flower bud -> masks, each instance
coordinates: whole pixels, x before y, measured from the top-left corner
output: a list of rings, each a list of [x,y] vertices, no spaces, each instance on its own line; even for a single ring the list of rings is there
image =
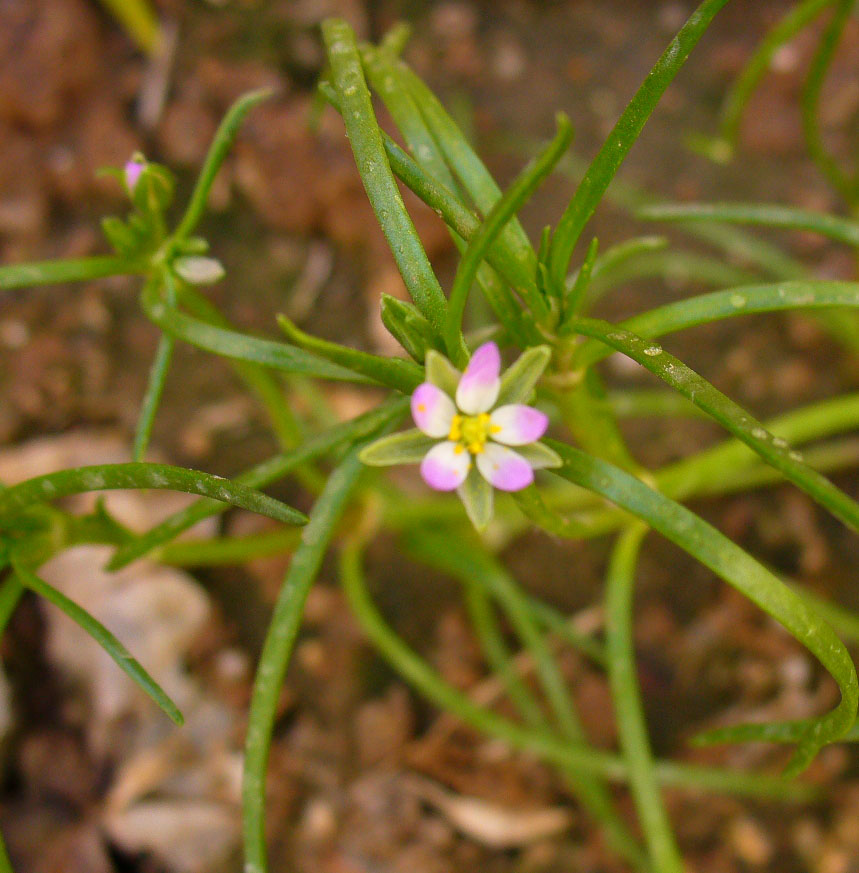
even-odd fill
[[[129,161],[125,164],[124,171],[125,182],[128,189],[129,193],[133,192],[141,176],[147,165],[145,157],[139,152],[135,152]]]
[[[173,269],[180,278],[192,285],[203,285],[212,284],[220,280],[225,275],[225,271],[221,263],[214,258],[198,256],[183,256],[176,259],[173,263]]]
[[[412,305],[386,294],[381,295],[381,319],[385,327],[410,356],[420,363],[424,361],[428,349],[435,347],[436,343],[431,325]]]

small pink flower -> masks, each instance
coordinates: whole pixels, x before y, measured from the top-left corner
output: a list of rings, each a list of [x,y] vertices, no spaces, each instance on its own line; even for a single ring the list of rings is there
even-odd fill
[[[423,382],[413,393],[411,402],[412,416],[419,430],[427,436],[441,440],[428,451],[421,463],[421,476],[431,488],[441,491],[455,490],[463,484],[473,464],[486,481],[499,490],[518,491],[530,485],[535,477],[530,461],[509,447],[536,443],[548,428],[548,416],[535,408],[520,404],[508,404],[494,408],[500,389],[500,354],[495,342],[489,342],[477,349],[460,379],[453,399],[431,382]]]
[[[434,490],[447,492],[456,490],[475,528],[483,529],[492,518],[494,489],[511,492],[519,491],[534,482],[534,470],[560,467],[563,461],[552,449],[539,441],[547,429],[548,419],[544,413],[521,402],[528,400],[551,357],[551,350],[546,346],[529,347],[502,378],[500,372],[500,354],[495,343],[489,342],[476,349],[464,373],[460,373],[446,358],[431,349],[426,358],[426,380],[411,395],[411,409],[416,428],[380,438],[367,446],[359,453],[363,462],[374,467],[410,463],[420,464],[421,477]]]

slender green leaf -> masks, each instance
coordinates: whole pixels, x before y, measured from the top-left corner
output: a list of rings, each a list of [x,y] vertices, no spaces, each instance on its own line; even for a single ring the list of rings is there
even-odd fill
[[[144,289],[141,299],[141,305],[146,315],[165,332],[206,351],[228,358],[259,364],[286,372],[336,380],[367,383],[369,379],[338,365],[333,364],[294,346],[253,337],[204,322],[173,309],[157,298],[153,288]]]
[[[658,278],[673,284],[692,285],[709,285],[719,289],[744,284],[754,284],[762,279],[759,271],[740,268],[718,257],[678,249],[637,251],[633,256],[602,271],[591,279],[589,296],[583,309],[589,309],[608,292],[618,287],[622,288],[630,282],[651,278]]]
[[[132,458],[136,461],[142,461],[145,457],[154,424],[154,420],[161,398],[169,369],[175,342],[172,336],[162,335],[160,339],[150,371],[147,387],[141,407],[132,450]]]
[[[838,633],[845,642],[855,644],[859,643],[859,615],[835,603],[831,599],[817,595],[806,587],[793,583],[788,583],[795,592]]]
[[[385,358],[321,339],[310,335],[301,330],[284,315],[278,315],[277,320],[280,327],[289,339],[296,345],[332,362],[409,395],[423,380],[423,373],[420,367],[409,361],[398,358]]]
[[[608,391],[606,400],[613,414],[620,418],[655,417],[703,417],[704,413],[686,398],[672,391],[657,389],[635,389],[627,390]]]
[[[284,387],[279,381],[275,373],[270,372],[265,366],[241,360],[228,359],[237,376],[257,399],[269,417],[281,448],[291,448],[301,441],[303,434],[299,421],[286,401],[284,394]],[[208,299],[195,289],[188,286],[184,286],[179,289],[181,302],[197,318],[221,328],[233,331],[233,326]]]
[[[175,724],[182,725],[184,720],[180,711],[164,691],[112,633],[80,606],[43,580],[22,564],[14,562],[13,566],[16,574],[22,584],[57,607],[76,623],[99,644],[112,659],[165,713]]]
[[[494,204],[481,228],[471,239],[457,270],[450,296],[444,335],[448,351],[456,363],[463,363],[454,359],[459,349],[463,314],[468,293],[473,283],[478,268],[492,242],[550,172],[572,141],[573,131],[568,118],[561,113],[556,117],[557,131],[556,136],[543,152],[520,173],[508,189]],[[538,319],[545,316],[548,310],[546,304],[540,300],[541,309],[533,313]]]
[[[642,236],[626,240],[609,248],[601,255],[595,258],[592,267],[592,273],[595,279],[603,274],[611,272],[631,259],[635,258],[644,253],[665,250],[669,244],[668,238],[660,236]]]
[[[717,530],[684,507],[650,488],[637,478],[607,463],[559,442],[548,441],[566,463],[557,473],[575,484],[595,492],[636,516],[682,548],[734,587],[781,624],[818,659],[839,685],[843,697],[837,707],[822,717],[775,724],[742,727],[722,736],[797,742],[797,747],[789,772],[794,775],[806,766],[823,745],[836,741],[853,725],[859,700],[859,685],[852,659],[834,631],[807,606],[805,602],[776,577]]]
[[[208,152],[185,212],[171,238],[171,246],[174,251],[178,243],[188,238],[198,224],[206,209],[209,193],[219,170],[234,142],[244,119],[253,108],[273,95],[275,91],[269,87],[245,94],[232,105],[219,126]]]
[[[409,402],[404,398],[384,405],[352,420],[335,426],[298,447],[275,456],[257,465],[234,479],[238,483],[251,488],[261,488],[278,481],[305,464],[348,443],[365,438],[390,422],[398,420],[404,413]],[[202,499],[172,515],[145,533],[118,549],[108,565],[109,570],[118,570],[157,547],[165,544],[204,519],[222,512],[228,507],[218,500]]]
[[[817,17],[825,7],[832,4],[835,0],[803,0],[790,8],[787,12],[759,43],[750,59],[724,99],[721,112],[720,136],[723,143],[722,152],[726,149],[730,153],[736,147],[742,115],[751,96],[764,76],[770,71],[773,58],[780,48],[792,39]]]
[[[339,96],[343,119],[360,174],[372,206],[388,242],[411,297],[436,330],[440,332],[445,322],[447,302],[404,205],[386,155],[380,130],[374,114],[370,95],[365,82],[353,32],[345,21],[329,19],[323,22],[322,29],[334,84]]]
[[[397,73],[412,95],[430,130],[436,138],[448,164],[466,192],[483,215],[487,215],[501,195],[501,190],[460,129],[438,99],[420,78],[405,64],[401,62],[397,66]],[[502,244],[522,266],[521,290],[526,294],[535,289],[536,267],[536,257],[526,234],[518,220],[513,217],[501,235]]]
[[[0,266],[0,291],[40,285],[85,281],[112,276],[134,274],[140,272],[139,268],[124,259],[112,256],[98,256],[85,258],[14,264]]]
[[[93,491],[124,489],[168,489],[204,496],[291,524],[303,524],[308,520],[304,514],[279,501],[242,484],[199,471],[159,464],[133,463],[97,465],[63,470],[27,480],[0,492],[0,519],[13,515],[33,504],[48,502],[74,494]]]
[[[380,42],[380,48],[387,53],[394,57],[399,57],[404,50],[406,45],[412,34],[412,30],[411,26],[408,22],[400,21],[396,23],[385,33]]]
[[[20,600],[23,590],[22,585],[14,574],[9,574],[0,584],[0,638],[1,638]]]
[[[0,833],[0,873],[13,873],[13,869],[10,861],[2,835]]]
[[[677,301],[632,317],[620,323],[619,327],[649,339],[669,334],[695,326],[735,316],[777,311],[832,307],[859,307],[859,283],[822,280],[807,280],[760,285],[740,286]],[[612,350],[599,340],[592,340],[579,347],[573,357],[572,368],[589,366],[611,354]],[[571,330],[576,330],[574,322]]]
[[[747,491],[753,488],[785,481],[780,472],[762,463],[745,444],[735,439],[730,439],[697,454],[674,463],[652,473],[656,488],[667,496],[677,500]],[[534,523],[558,536],[577,538],[593,537],[615,530],[629,518],[625,513],[616,509],[593,509],[593,498],[586,491],[562,492],[543,489],[542,496],[533,488],[514,494],[521,508]],[[855,431],[859,424],[859,395],[847,395],[796,410],[766,423],[766,429],[792,444],[799,444],[839,433]],[[823,471],[858,465],[859,441],[850,438],[805,450],[802,455],[808,465]],[[577,513],[572,517],[558,513],[556,508]]]
[[[683,873],[684,866],[660,792],[650,745],[637,675],[633,634],[633,596],[636,566],[641,542],[648,529],[645,525],[635,524],[620,535],[613,551],[606,577],[606,644],[608,655],[608,672],[618,727],[620,745],[629,768],[630,788],[649,851],[653,869],[662,873]]]
[[[565,314],[579,314],[585,302],[591,279],[597,261],[598,239],[593,237],[581,266],[575,273],[575,277],[566,296],[564,307]],[[549,281],[549,288],[553,287]]]
[[[387,136],[382,136],[393,171],[448,224],[453,232],[454,241],[461,250],[480,228],[481,220],[461,201],[457,184],[446,162],[438,137],[442,131],[431,130],[407,84],[409,77],[390,51],[377,50],[370,46],[362,46],[362,54],[369,78],[401,132],[412,154],[416,156],[415,162]],[[523,233],[510,222],[486,251],[486,260],[516,289],[520,289],[526,299],[536,293],[531,261],[522,247]],[[477,281],[500,321],[524,344],[528,341],[539,341],[539,335],[521,310],[516,299],[506,286],[495,279],[486,263],[478,269]],[[490,178],[494,193],[484,211],[488,210],[500,193]],[[450,126],[456,126],[447,118]]]
[[[360,447],[354,447],[329,478],[324,490],[315,504],[301,544],[294,554],[274,609],[256,673],[250,707],[245,752],[242,794],[245,865],[245,873],[264,873],[268,870],[265,836],[265,778],[278,701],[300,624],[307,595],[315,579],[338,522],[358,483],[363,467],[358,457]]]
[[[140,49],[152,58],[157,57],[161,44],[161,34],[159,24],[152,6],[145,0],[101,0],[102,4],[115,16],[127,33]]]
[[[741,203],[659,203],[645,206],[637,210],[636,216],[642,219],[673,222],[725,222],[814,232],[838,242],[859,248],[859,222],[824,213],[775,204]]]
[[[585,225],[595,210],[615,174],[668,86],[680,69],[718,11],[726,4],[727,0],[704,0],[672,41],[627,106],[579,185],[573,198],[558,223],[549,251],[549,271],[554,282],[560,288],[563,284],[573,251]]]
[[[727,484],[733,475],[742,476],[755,463],[755,456],[743,442],[730,439],[695,455],[670,464],[655,474],[660,490],[677,499],[701,492],[710,484],[715,487],[724,480]],[[826,400],[797,409],[769,421],[765,425],[767,430],[786,441],[796,445],[842,433],[856,430],[859,426],[859,394],[854,393]],[[808,450],[805,455],[809,460],[812,454]]]
[[[619,327],[593,319],[581,319],[575,324],[578,332],[596,338],[637,362],[688,398],[750,448],[764,460],[854,530],[859,530],[859,505],[822,475],[802,463],[801,458],[783,438],[775,437],[759,422],[690,368],[656,344]]]
[[[848,177],[828,149],[821,132],[819,115],[823,86],[851,13],[856,4],[856,0],[837,0],[832,18],[827,25],[812,61],[803,90],[800,105],[804,137],[811,156],[821,172],[851,207],[856,205],[857,189],[857,180]]]

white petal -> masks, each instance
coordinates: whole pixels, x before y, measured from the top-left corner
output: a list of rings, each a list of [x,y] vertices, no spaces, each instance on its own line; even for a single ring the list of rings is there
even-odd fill
[[[490,438],[505,445],[520,446],[535,442],[542,437],[548,426],[548,417],[542,412],[532,407],[519,404],[501,406],[493,411],[490,418]]]
[[[513,450],[497,444],[487,443],[483,452],[476,456],[476,463],[479,471],[494,487],[504,491],[518,491],[530,485],[534,479],[533,469],[524,458]]]
[[[500,355],[497,345],[492,341],[478,348],[473,355],[459,383],[456,394],[456,401],[460,410],[469,415],[474,415],[489,411],[497,399],[500,387]]]
[[[450,432],[453,419],[456,414],[456,409],[453,402],[446,394],[433,384],[425,382],[414,391],[411,398],[411,409],[413,418],[418,428],[425,434],[434,438],[447,437]]]
[[[470,455],[461,444],[450,441],[444,441],[437,445],[428,452],[421,464],[420,472],[425,482],[434,490],[445,491],[451,491],[457,488],[464,482],[471,464]]]

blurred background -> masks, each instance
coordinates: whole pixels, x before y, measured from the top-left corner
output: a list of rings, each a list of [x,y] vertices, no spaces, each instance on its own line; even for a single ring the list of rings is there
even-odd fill
[[[154,4],[171,50],[150,58],[98,0],[0,0],[0,263],[105,253],[98,220],[127,209],[119,186],[97,168],[123,165],[136,148],[177,172],[181,205],[224,111],[244,91],[273,84],[278,95],[252,112],[216,183],[203,232],[228,273],[208,294],[243,329],[276,338],[274,314],[284,311],[307,331],[367,350],[395,352],[378,318],[378,295],[405,293],[363,192],[340,121],[331,109],[310,129],[314,85],[324,65],[318,23],[329,14],[347,18],[362,38],[377,40],[394,22],[409,21],[415,30],[404,55],[441,97],[504,186],[554,128],[554,112],[566,110],[576,127],[575,153],[590,158],[693,5],[689,0],[452,0],[161,0]],[[190,726],[178,732],[60,616],[33,599],[25,600],[0,645],[0,825],[18,873],[214,873],[239,869],[238,790],[250,676],[287,556],[229,569],[183,571],[136,564],[114,581],[100,573],[106,553],[91,549],[55,559],[45,577],[88,605],[183,700]],[[307,622],[283,697],[271,772],[269,807],[273,870],[326,873],[623,871],[550,771],[438,716],[395,678],[363,643],[327,568],[308,605]],[[66,466],[125,460],[158,335],[138,310],[132,279],[8,292],[0,301],[0,478],[9,483]],[[822,709],[836,694],[798,649],[744,601],[672,547],[652,539],[642,564],[637,633],[644,690],[657,753],[740,767],[764,766],[768,749],[690,750],[684,739],[730,707],[778,716]],[[820,30],[814,26],[779,53],[745,115],[738,157],[719,167],[689,149],[690,135],[715,133],[721,98],[762,36],[792,5],[784,0],[733,0],[719,15],[654,114],[620,175],[665,200],[763,200],[829,211],[840,205],[807,159],[796,101]],[[721,797],[668,794],[689,868],[710,873],[756,870],[850,873],[859,869],[859,787],[855,762],[842,746],[822,753],[811,775],[838,785],[822,805],[798,808]],[[670,350],[762,418],[855,385],[857,366],[812,321],[793,316],[723,324],[671,339]],[[151,458],[230,475],[277,451],[261,414],[222,362],[180,345],[155,427]],[[759,557],[855,609],[855,540],[795,490],[780,488],[704,503],[694,508]],[[381,542],[371,554],[374,586],[386,614],[459,688],[472,688],[484,673],[451,582],[405,565],[392,543]],[[606,543],[560,543],[536,534],[519,539],[503,558],[534,591],[593,624]],[[845,146],[859,102],[859,21],[853,16],[826,86],[823,127],[837,147]],[[638,458],[648,467],[665,463],[716,439],[717,431],[699,421],[646,420],[627,435]],[[502,849],[456,819],[449,800],[457,795],[480,799],[487,822],[563,807],[556,834],[534,831]],[[610,701],[601,677],[572,654],[565,663],[592,736],[608,748],[615,741]],[[637,282],[606,300],[599,314],[612,319],[704,288],[679,279]],[[851,277],[850,255],[820,238],[800,233],[778,237],[821,278]],[[560,214],[576,183],[557,173],[521,214],[532,239]],[[445,288],[457,265],[449,237],[435,214],[406,198]],[[143,528],[177,508],[177,498],[119,495],[110,506],[130,525]],[[632,235],[657,232],[604,205],[591,226],[603,249]],[[352,417],[377,399],[353,387],[325,386],[326,396],[340,417]],[[264,530],[267,521],[232,511],[223,523],[232,534]],[[648,385],[646,374],[609,362],[607,372],[615,384]]]

